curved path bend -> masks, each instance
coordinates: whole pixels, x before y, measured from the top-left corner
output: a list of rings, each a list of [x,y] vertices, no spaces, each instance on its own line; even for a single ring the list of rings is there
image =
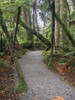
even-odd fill
[[[43,56],[41,55],[42,53],[42,51],[32,51],[28,52],[23,56],[22,57],[20,60],[20,64],[24,75],[25,80],[28,86],[28,90],[26,94],[27,95],[21,96],[20,100],[51,100],[56,96],[61,96],[66,100],[75,100],[75,88],[70,86],[70,85],[65,82],[60,80],[59,76],[49,70],[45,64],[43,62]]]

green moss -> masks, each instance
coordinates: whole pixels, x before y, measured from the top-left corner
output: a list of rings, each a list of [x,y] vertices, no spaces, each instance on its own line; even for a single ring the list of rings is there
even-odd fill
[[[21,44],[22,48],[25,49],[33,48],[33,42],[32,41],[28,41],[26,42]]]
[[[73,52],[68,52],[64,54],[64,58],[65,57],[75,56],[75,51],[71,51]]]
[[[0,56],[3,56],[4,54],[4,52],[0,52]]]
[[[49,61],[48,66],[49,69],[51,70],[55,70],[56,68],[52,65],[51,61]]]
[[[55,13],[56,20],[58,21],[66,34],[74,47],[75,47],[75,41],[72,34],[71,33],[67,25],[65,25],[61,19],[58,14]]]
[[[42,51],[42,55],[44,56],[45,55],[47,51]]]
[[[15,54],[14,55],[14,61],[16,68],[16,69],[18,76],[18,83],[16,87],[16,90],[17,92],[21,92],[27,89],[27,85],[24,79],[23,73],[21,67],[20,68],[20,63],[19,63],[17,58]],[[18,51],[22,53],[23,53],[23,51],[21,48],[22,51]],[[16,52],[17,52],[17,51],[16,50]]]
[[[47,50],[49,51],[42,51],[42,56],[43,54],[44,58],[43,60],[45,64],[46,62],[47,66],[50,61],[50,58],[51,50]]]
[[[44,62],[44,63],[48,64],[50,60],[50,55],[46,55],[43,60]]]
[[[51,50],[47,50],[49,51],[42,51],[42,55],[44,56],[49,55],[51,54]]]
[[[44,55],[44,59],[43,60],[45,64],[47,64],[49,69],[51,70],[55,70],[56,69],[52,66],[51,59],[51,50],[47,50],[49,51],[42,51],[42,55]],[[56,52],[55,50],[54,52]]]
[[[26,22],[22,20],[22,17],[20,20],[20,24],[26,29],[28,30],[30,34],[32,33],[33,34],[37,37],[46,45],[50,48],[51,46],[51,44],[49,40],[45,38],[44,37],[44,36],[39,33],[38,33],[29,26]]]
[[[41,42],[35,42],[34,45],[35,48],[33,49],[37,50],[41,50],[46,48],[48,46],[45,45]]]
[[[19,42],[20,45],[28,42],[26,41],[23,41]]]
[[[24,83],[22,82],[23,83],[18,82],[16,87],[15,88],[16,92],[23,92],[23,91],[28,89],[28,87],[25,81]]]
[[[16,67],[17,72],[18,76],[18,82],[16,90],[17,92],[21,92],[27,89],[27,85],[24,79],[23,73],[21,68],[19,62],[18,63],[16,59],[16,62],[15,62],[17,66]]]
[[[45,56],[43,60],[45,64],[47,64],[49,69],[51,70],[55,70],[56,69],[52,66],[51,61],[50,51],[46,52],[48,51],[43,52],[43,53]]]
[[[23,49],[19,49],[21,50],[17,50],[15,51],[18,58],[22,58],[20,57],[25,53]]]

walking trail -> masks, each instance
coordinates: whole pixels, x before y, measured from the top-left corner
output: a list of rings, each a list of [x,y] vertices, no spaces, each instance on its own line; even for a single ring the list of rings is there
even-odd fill
[[[43,60],[42,51],[31,51],[29,52],[28,52],[23,56],[22,57],[20,60],[21,67],[24,75],[25,80],[28,86],[28,89],[26,94],[27,95],[21,96],[20,100],[54,100],[52,99],[56,96],[60,96],[64,98],[66,100],[75,100],[75,88],[70,86],[70,85],[63,81],[62,82],[58,75],[50,71],[47,67],[43,62]]]

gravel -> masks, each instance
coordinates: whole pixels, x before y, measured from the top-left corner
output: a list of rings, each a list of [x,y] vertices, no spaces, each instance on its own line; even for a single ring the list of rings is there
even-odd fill
[[[52,99],[56,96],[60,96],[64,98],[66,100],[75,100],[75,88],[71,86],[67,83],[66,82],[61,80],[58,75],[50,71],[47,67],[43,62],[43,56],[41,55],[42,53],[42,51],[32,51],[28,52],[23,56],[22,57],[19,61],[24,75],[25,80],[28,86],[28,91],[27,89],[26,95],[22,96],[21,96],[20,100],[54,100]]]

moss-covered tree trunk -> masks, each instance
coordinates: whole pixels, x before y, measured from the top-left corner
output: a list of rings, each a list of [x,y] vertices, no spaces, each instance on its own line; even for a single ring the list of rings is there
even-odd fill
[[[57,13],[55,13],[55,17],[57,21],[58,21],[65,33],[68,37],[74,47],[75,47],[75,41],[67,25],[66,26],[60,17]],[[52,7],[51,3],[49,4],[50,10],[51,11],[52,11]]]
[[[58,38],[60,38],[59,34],[60,36],[60,31],[59,22],[58,24],[57,20],[55,20],[55,48],[59,47],[58,46],[59,41],[60,39]],[[55,0],[55,10],[60,17],[60,8],[59,3],[60,5],[60,0]]]
[[[36,19],[35,17],[36,23],[36,32],[39,32],[38,24],[37,15],[37,0],[35,0],[35,15]]]
[[[61,13],[62,13],[61,16],[63,21],[66,26],[68,22],[67,21],[67,8],[65,0],[60,1],[62,2]],[[67,36],[64,31],[62,27],[62,37],[61,35],[62,39],[62,43],[66,46],[68,43],[67,44],[68,40],[67,42]]]
[[[75,0],[71,0],[73,5],[73,9],[75,10]]]
[[[17,18],[16,27],[14,37],[14,48],[15,46],[16,40],[18,44],[17,36],[18,26],[20,18],[21,11],[21,7],[18,7],[18,11]]]
[[[43,37],[40,33],[38,33],[29,26],[26,22],[21,19],[20,20],[20,25],[21,25],[26,29],[28,30],[30,34],[33,34],[41,40],[44,44],[48,46],[49,49],[51,47],[51,43],[49,42],[50,41],[45,38],[44,39],[44,35]]]
[[[0,37],[1,37],[0,40],[0,52],[4,51],[3,50],[3,38],[2,37],[3,35],[1,31],[0,34],[1,32]]]
[[[55,15],[56,19],[60,24],[65,33],[68,37],[74,47],[75,47],[75,41],[67,25],[65,25],[63,21],[61,19],[56,13]]]
[[[18,77],[19,81],[19,85],[24,87],[25,90],[26,86],[23,75],[22,71],[20,67],[20,65],[17,58],[15,51],[13,47],[13,44],[10,38],[9,34],[5,21],[4,22],[2,11],[0,9],[0,24],[2,28],[2,29],[4,32],[9,45],[9,49],[11,54],[11,56],[16,67],[18,75],[19,79]],[[22,88],[23,87],[19,88],[22,89]]]
[[[26,21],[27,24],[31,26],[31,14],[30,9],[25,9],[25,11],[23,7],[22,12],[23,20]],[[28,30],[27,31],[27,40],[33,42],[33,34],[30,34]]]

